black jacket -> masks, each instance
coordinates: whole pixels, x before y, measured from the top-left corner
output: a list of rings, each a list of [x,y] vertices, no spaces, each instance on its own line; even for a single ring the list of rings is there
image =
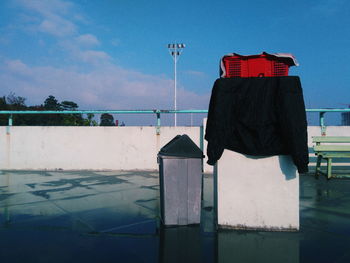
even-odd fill
[[[227,149],[244,154],[258,156],[285,155],[291,155],[300,174],[308,171],[308,166],[307,125],[305,108],[301,86],[299,77],[291,76],[284,77],[224,78],[217,79],[214,84],[210,101],[205,138],[208,142],[207,152],[208,158],[208,164],[214,165],[221,156],[224,150]]]

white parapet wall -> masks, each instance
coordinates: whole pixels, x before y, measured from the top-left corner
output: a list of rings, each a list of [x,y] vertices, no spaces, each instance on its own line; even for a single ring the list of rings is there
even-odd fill
[[[159,168],[156,159],[159,149],[178,134],[187,134],[200,147],[201,127],[161,127],[158,136],[155,127],[92,127],[16,126],[8,127],[0,126],[0,169],[35,170],[45,169],[50,170],[60,169],[67,170],[78,170],[82,169],[101,170],[155,170]],[[350,127],[330,126],[327,130],[327,135],[350,136]],[[310,150],[312,147],[311,137],[321,135],[319,126],[308,127],[309,143]],[[207,165],[205,158],[204,163],[204,172],[212,173],[212,166]],[[204,154],[206,154],[206,143],[204,139]],[[310,157],[314,156],[311,150]]]
[[[13,126],[11,127],[0,127],[0,169],[17,170],[55,170],[59,169],[66,170],[158,170],[157,158],[158,150],[178,134],[187,134],[199,147],[200,143],[200,127],[161,127],[158,135],[155,127],[74,127],[34,126]]]
[[[320,126],[308,126],[308,142],[309,152],[310,162],[309,166],[311,171],[313,170],[315,165],[316,159],[312,149],[313,145],[312,140],[312,136],[321,136],[321,130]],[[329,136],[350,136],[350,126],[328,126],[326,130],[326,135]],[[211,166],[206,163],[207,159],[205,159],[204,164],[204,172],[208,173],[212,173],[213,171],[213,166]],[[349,165],[349,164],[345,162],[343,163],[336,163],[332,164],[335,166],[342,165]],[[204,139],[204,153],[206,156],[206,151],[207,143]],[[204,121],[204,128],[206,124],[206,118]],[[205,127],[204,129],[204,134],[205,132]]]

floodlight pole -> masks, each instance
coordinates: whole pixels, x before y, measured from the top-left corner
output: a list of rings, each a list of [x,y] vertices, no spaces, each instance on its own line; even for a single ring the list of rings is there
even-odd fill
[[[185,45],[183,44],[174,43],[172,44],[168,44],[168,49],[170,54],[173,58],[174,62],[174,109],[176,112],[177,108],[177,61],[179,57],[182,52],[183,48],[185,48]],[[174,125],[176,128],[177,124],[177,114],[175,111],[174,120]]]
[[[177,64],[178,56],[176,48],[176,45],[175,47],[175,51],[173,56],[174,60],[174,109],[176,112],[177,108]],[[176,128],[177,124],[177,114],[175,111],[174,120],[174,125]]]

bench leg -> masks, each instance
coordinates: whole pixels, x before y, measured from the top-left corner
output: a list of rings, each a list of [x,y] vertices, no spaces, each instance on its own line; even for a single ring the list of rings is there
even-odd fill
[[[332,170],[331,172],[332,168],[332,158],[328,158],[327,161],[327,179],[330,179],[332,176]]]
[[[315,172],[315,177],[319,177],[318,176],[320,173],[320,166],[321,164],[322,156],[318,155],[317,160]]]

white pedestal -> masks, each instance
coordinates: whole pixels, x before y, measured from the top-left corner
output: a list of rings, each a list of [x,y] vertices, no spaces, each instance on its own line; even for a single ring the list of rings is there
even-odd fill
[[[217,164],[217,173],[215,176],[216,184],[217,221],[220,228],[249,229],[256,229],[272,231],[295,231],[299,229],[299,176],[290,156],[257,157],[244,155],[231,151],[225,150],[221,158]]]

